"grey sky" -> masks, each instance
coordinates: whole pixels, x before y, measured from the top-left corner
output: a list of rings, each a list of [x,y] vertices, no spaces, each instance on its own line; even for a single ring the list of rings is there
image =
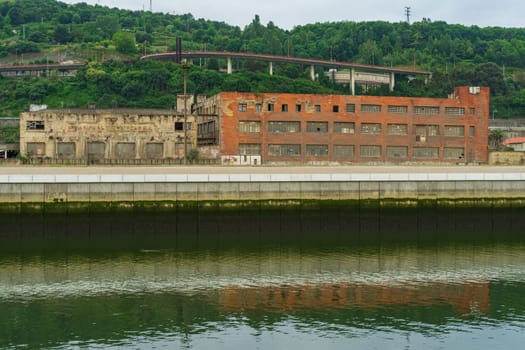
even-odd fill
[[[214,0],[188,0],[184,1],[164,0],[152,0],[153,11],[176,14],[192,13],[194,17],[225,22],[242,28],[253,20],[255,13],[259,15],[263,24],[273,21],[277,26],[286,29],[291,29],[297,25],[320,22],[339,21],[359,21],[382,20],[392,22],[397,22],[405,20],[405,7],[409,6],[412,12],[411,21],[419,21],[423,18],[429,18],[433,21],[442,20],[451,24],[455,23],[467,25],[514,27],[524,27],[525,0],[440,0],[362,0],[358,1],[346,0],[235,0],[224,1]],[[150,0],[83,0],[87,3],[136,10],[149,9]],[[75,3],[81,1],[64,0],[68,3]]]

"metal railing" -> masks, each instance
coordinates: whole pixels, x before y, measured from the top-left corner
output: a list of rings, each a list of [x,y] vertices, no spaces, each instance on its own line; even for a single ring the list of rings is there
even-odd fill
[[[10,164],[17,163],[25,165],[39,165],[58,166],[62,165],[73,166],[87,166],[91,165],[102,166],[169,166],[184,165],[184,158],[164,159],[88,159],[90,160],[82,159],[63,159],[41,158],[28,158],[24,159],[12,159],[4,160]],[[220,159],[199,159],[195,160],[188,160],[186,164],[189,165],[220,165]]]

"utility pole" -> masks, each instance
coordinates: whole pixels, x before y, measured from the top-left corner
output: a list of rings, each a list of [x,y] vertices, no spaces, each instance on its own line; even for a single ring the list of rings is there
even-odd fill
[[[186,166],[187,162],[187,82],[188,70],[189,66],[186,64],[183,65],[184,73],[184,85],[183,92],[184,96],[183,98],[184,102],[183,115],[184,125],[183,123],[184,133],[184,160],[183,162]]]
[[[406,6],[405,8],[405,12],[407,24],[411,25],[410,24],[410,19],[411,11],[411,7]]]

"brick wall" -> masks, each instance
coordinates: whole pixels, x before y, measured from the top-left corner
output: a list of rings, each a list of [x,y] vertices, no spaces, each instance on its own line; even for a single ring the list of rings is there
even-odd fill
[[[487,149],[488,137],[489,88],[472,89],[468,87],[458,87],[450,98],[426,98],[365,96],[252,93],[223,92],[212,99],[219,107],[220,133],[219,143],[221,155],[237,155],[241,153],[239,145],[260,145],[263,162],[290,162],[305,163],[317,161],[336,162],[451,162],[487,163],[488,157]],[[295,132],[269,132],[269,125],[281,127],[283,122],[300,122],[300,129]],[[260,132],[241,132],[238,127],[240,122],[260,122]],[[335,131],[337,125],[352,125],[335,123],[353,123],[354,133],[343,133]],[[284,146],[281,150],[284,154],[278,156],[279,145],[299,145],[300,153],[286,154],[295,148]],[[354,146],[354,155],[339,155],[341,150]],[[380,131],[374,134],[365,134],[377,126],[379,123]]]

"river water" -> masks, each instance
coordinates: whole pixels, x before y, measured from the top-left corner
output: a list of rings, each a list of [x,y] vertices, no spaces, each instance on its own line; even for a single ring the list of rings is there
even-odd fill
[[[182,224],[180,215],[127,213],[108,215],[96,214],[74,217],[36,216],[4,217],[0,238],[0,348],[13,349],[304,349],[522,349],[525,329],[525,217],[522,210],[510,210],[426,212],[361,212],[357,217],[343,211],[260,212],[247,215],[205,212]]]

